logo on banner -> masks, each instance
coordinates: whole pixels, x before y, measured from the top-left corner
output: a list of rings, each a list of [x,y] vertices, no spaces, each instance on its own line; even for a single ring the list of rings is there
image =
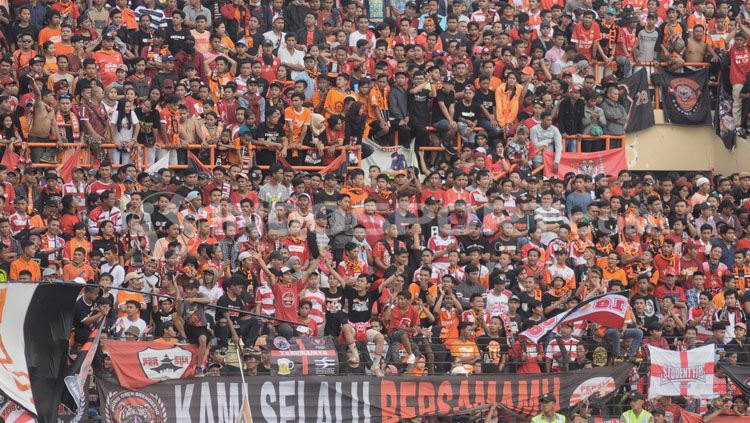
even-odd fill
[[[167,410],[165,405],[158,396],[142,392],[128,391],[111,392],[107,397],[105,417],[105,422],[146,422],[159,423],[166,422]]]
[[[704,366],[676,367],[674,366],[662,365],[661,382],[662,385],[672,383],[687,383],[695,381],[706,382],[706,377],[707,375]]]
[[[191,351],[178,347],[161,350],[150,348],[138,352],[139,363],[144,372],[149,379],[158,381],[179,378],[186,372],[192,360],[193,354]]]
[[[579,162],[573,160],[571,164],[571,168],[576,169],[576,173],[591,176],[592,178],[598,175],[598,174],[605,173],[605,169],[604,162],[603,158],[599,155],[598,160],[583,160]]]
[[[570,405],[574,406],[579,403],[584,401],[597,393],[599,398],[603,398],[617,389],[617,385],[615,381],[612,377],[595,377],[587,380],[582,383],[575,388],[571,396]]]
[[[688,78],[674,78],[670,83],[669,90],[673,95],[674,102],[686,113],[692,110],[697,104],[701,94],[700,85],[692,79]]]

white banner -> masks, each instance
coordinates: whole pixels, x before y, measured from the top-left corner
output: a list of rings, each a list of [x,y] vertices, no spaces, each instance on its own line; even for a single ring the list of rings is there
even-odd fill
[[[387,174],[402,170],[412,166],[418,166],[418,158],[416,152],[412,149],[402,146],[392,146],[384,147],[365,139],[364,143],[370,146],[374,151],[372,155],[362,160],[363,164],[362,168],[365,172],[366,178],[369,179],[369,174],[368,170],[370,166],[377,165],[383,172]]]
[[[713,344],[685,351],[674,351],[648,346],[651,362],[650,371],[649,398],[654,398],[662,396],[683,396],[688,395],[699,398],[714,398],[714,392],[715,346]]]
[[[0,284],[0,391],[8,397],[26,409],[36,414],[36,409],[32,396],[25,351],[24,324],[28,308],[38,284],[34,283],[22,284],[18,283]]]
[[[520,336],[536,343],[543,337],[563,323],[570,323],[583,320],[594,322],[607,327],[616,328],[622,327],[629,305],[626,297],[618,294],[607,294],[586,300],[567,312],[559,314],[540,323],[528,329],[520,334]]]

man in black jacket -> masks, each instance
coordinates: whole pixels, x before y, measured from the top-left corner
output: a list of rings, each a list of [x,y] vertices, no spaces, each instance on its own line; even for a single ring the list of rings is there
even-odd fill
[[[584,115],[585,101],[581,99],[580,88],[576,86],[571,86],[568,92],[568,95],[563,98],[559,104],[558,109],[557,126],[566,144],[566,151],[571,152],[576,152],[576,140],[568,138],[569,137],[581,134],[583,127],[582,123]]]
[[[317,23],[316,16],[313,11],[309,11],[305,14],[304,21],[304,27],[298,30],[296,34],[297,36],[298,42],[308,48],[313,45],[317,45],[326,42],[326,36],[322,29],[316,27]]]

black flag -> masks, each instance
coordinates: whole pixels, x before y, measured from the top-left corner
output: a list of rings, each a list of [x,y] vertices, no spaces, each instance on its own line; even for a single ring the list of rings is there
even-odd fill
[[[662,68],[662,83],[661,88],[665,120],[671,123],[689,125],[702,125],[711,123],[710,104],[710,95],[708,87],[708,69],[703,69],[681,73],[672,73],[666,68]]]
[[[652,101],[650,95],[648,83],[648,75],[645,68],[641,68],[640,70],[634,73],[628,78],[620,82],[618,86],[622,93],[618,99],[625,107],[628,111],[628,121],[625,130],[626,134],[640,131],[649,128],[655,124]]]

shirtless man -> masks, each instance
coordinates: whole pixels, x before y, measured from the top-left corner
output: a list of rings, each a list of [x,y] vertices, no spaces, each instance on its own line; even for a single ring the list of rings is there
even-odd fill
[[[34,79],[27,76],[27,80],[30,88],[34,94],[34,108],[32,124],[29,130],[29,142],[50,142],[51,139],[61,140],[59,129],[55,122],[55,111],[53,106],[55,99],[54,92],[44,87],[42,92],[42,83],[34,81]],[[33,163],[56,163],[56,149],[36,148],[31,148],[31,159]]]
[[[693,27],[692,36],[687,39],[687,47],[685,53],[685,60],[689,63],[700,63],[704,62],[706,57],[710,55],[710,61],[715,63],[720,61],[718,56],[710,45],[704,41],[705,37],[705,26],[698,24]],[[687,69],[695,70],[695,68],[688,66]]]
[[[179,163],[187,163],[187,149],[190,144],[199,144],[203,143],[203,132],[201,129],[201,123],[193,116],[189,114],[187,107],[182,103],[178,108],[180,115],[178,129],[178,134],[180,141],[180,147],[177,151]]]

